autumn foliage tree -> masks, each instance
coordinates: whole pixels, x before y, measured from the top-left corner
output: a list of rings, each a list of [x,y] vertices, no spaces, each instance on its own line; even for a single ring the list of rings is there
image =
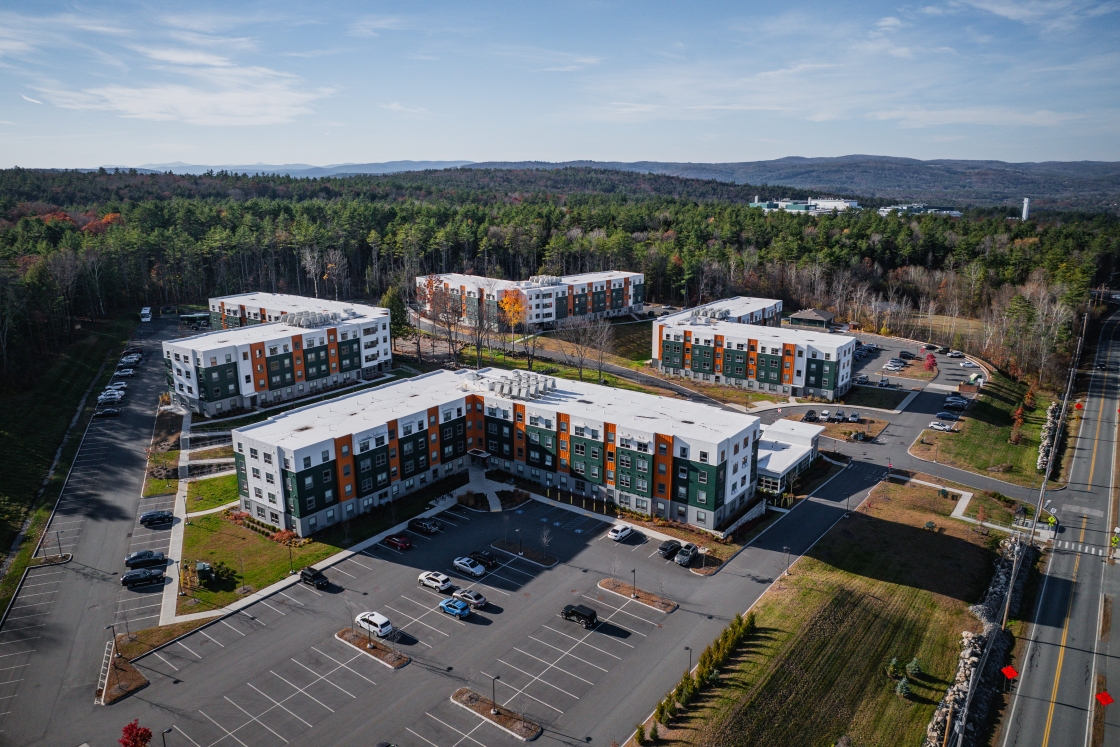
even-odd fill
[[[924,363],[924,367],[926,371],[932,371],[937,368],[937,364],[936,357],[932,353],[928,353],[925,358]]]
[[[131,723],[127,724],[122,730],[122,736],[118,741],[122,747],[147,747],[153,736],[152,732],[149,728],[139,726],[138,719],[134,719]]]
[[[506,291],[498,301],[499,315],[501,324],[511,330],[516,332],[528,320],[528,304],[524,295],[516,291]]]

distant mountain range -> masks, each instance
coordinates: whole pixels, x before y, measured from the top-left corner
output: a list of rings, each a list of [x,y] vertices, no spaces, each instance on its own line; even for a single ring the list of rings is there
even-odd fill
[[[1120,162],[1061,162],[1017,163],[971,160],[923,160],[869,155],[852,155],[830,158],[785,157],[777,160],[732,163],[620,162],[577,161],[541,162],[400,161],[320,166],[304,164],[199,165],[181,163],[145,164],[137,170],[199,175],[211,169],[247,173],[287,174],[293,177],[319,177],[467,168],[542,170],[585,167],[713,180],[738,184],[776,185],[760,187],[762,197],[781,198],[783,186],[828,194],[903,201],[911,200],[954,205],[1014,205],[1029,196],[1037,208],[1072,208],[1117,211],[1120,206]]]

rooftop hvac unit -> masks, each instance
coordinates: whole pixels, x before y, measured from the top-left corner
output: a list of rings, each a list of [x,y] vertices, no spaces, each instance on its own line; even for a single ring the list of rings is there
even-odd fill
[[[487,382],[487,389],[492,392],[495,391],[496,383],[496,382],[492,380]]]
[[[531,394],[533,398],[539,397],[540,391],[539,384],[534,381],[531,385]]]

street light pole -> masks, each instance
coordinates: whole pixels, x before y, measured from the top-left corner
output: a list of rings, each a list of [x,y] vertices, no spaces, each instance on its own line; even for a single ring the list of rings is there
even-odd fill
[[[491,678],[492,680],[492,702],[491,715],[498,715],[499,711],[497,707],[496,696],[496,681],[500,679],[500,675],[496,675]]]
[[[292,551],[292,547],[289,540],[288,547],[289,551],[290,571],[290,575],[294,575],[294,565]]]
[[[636,569],[632,569],[632,598],[637,598],[636,587]]]
[[[689,659],[689,664],[685,674],[687,675],[691,672],[692,666],[692,650],[688,645],[683,648],[688,651]]]
[[[61,562],[62,556],[62,547],[60,537],[60,532],[56,531],[56,540],[58,544],[59,552],[59,558]]]
[[[786,545],[783,549],[786,555],[786,567],[784,575],[788,575],[790,563],[789,556],[790,552],[790,548]]]
[[[166,747],[166,735],[172,732],[174,727],[169,727],[161,732],[161,736],[163,743],[163,747]]]
[[[521,556],[523,555],[523,551],[521,539],[520,528],[514,529],[518,537],[518,544],[519,546],[518,555]]]

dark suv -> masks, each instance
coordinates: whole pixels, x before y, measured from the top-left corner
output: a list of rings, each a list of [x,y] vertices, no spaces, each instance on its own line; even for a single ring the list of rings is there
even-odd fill
[[[432,519],[417,518],[408,521],[408,529],[426,534],[434,534],[438,532],[440,528],[440,524]]]
[[[662,558],[672,559],[680,549],[682,544],[679,541],[670,539],[663,542],[658,546],[658,552]]]
[[[139,517],[139,523],[146,527],[156,526],[173,523],[174,519],[174,513],[170,510],[157,510],[145,512]]]
[[[488,569],[496,568],[499,565],[499,561],[491,552],[484,550],[474,551],[468,554],[468,557],[476,561]]]
[[[121,584],[126,587],[130,588],[136,586],[155,584],[164,582],[164,571],[154,568],[144,568],[125,572],[121,577]]]
[[[161,567],[166,567],[167,560],[164,552],[155,550],[143,550],[129,554],[125,559],[126,568]]]
[[[586,629],[590,629],[597,624],[597,614],[595,610],[582,605],[567,605],[563,609],[561,615],[565,620],[574,621],[580,624]]]
[[[305,567],[300,572],[300,582],[320,589],[325,588],[329,585],[329,581],[325,575],[320,571],[310,567]]]

